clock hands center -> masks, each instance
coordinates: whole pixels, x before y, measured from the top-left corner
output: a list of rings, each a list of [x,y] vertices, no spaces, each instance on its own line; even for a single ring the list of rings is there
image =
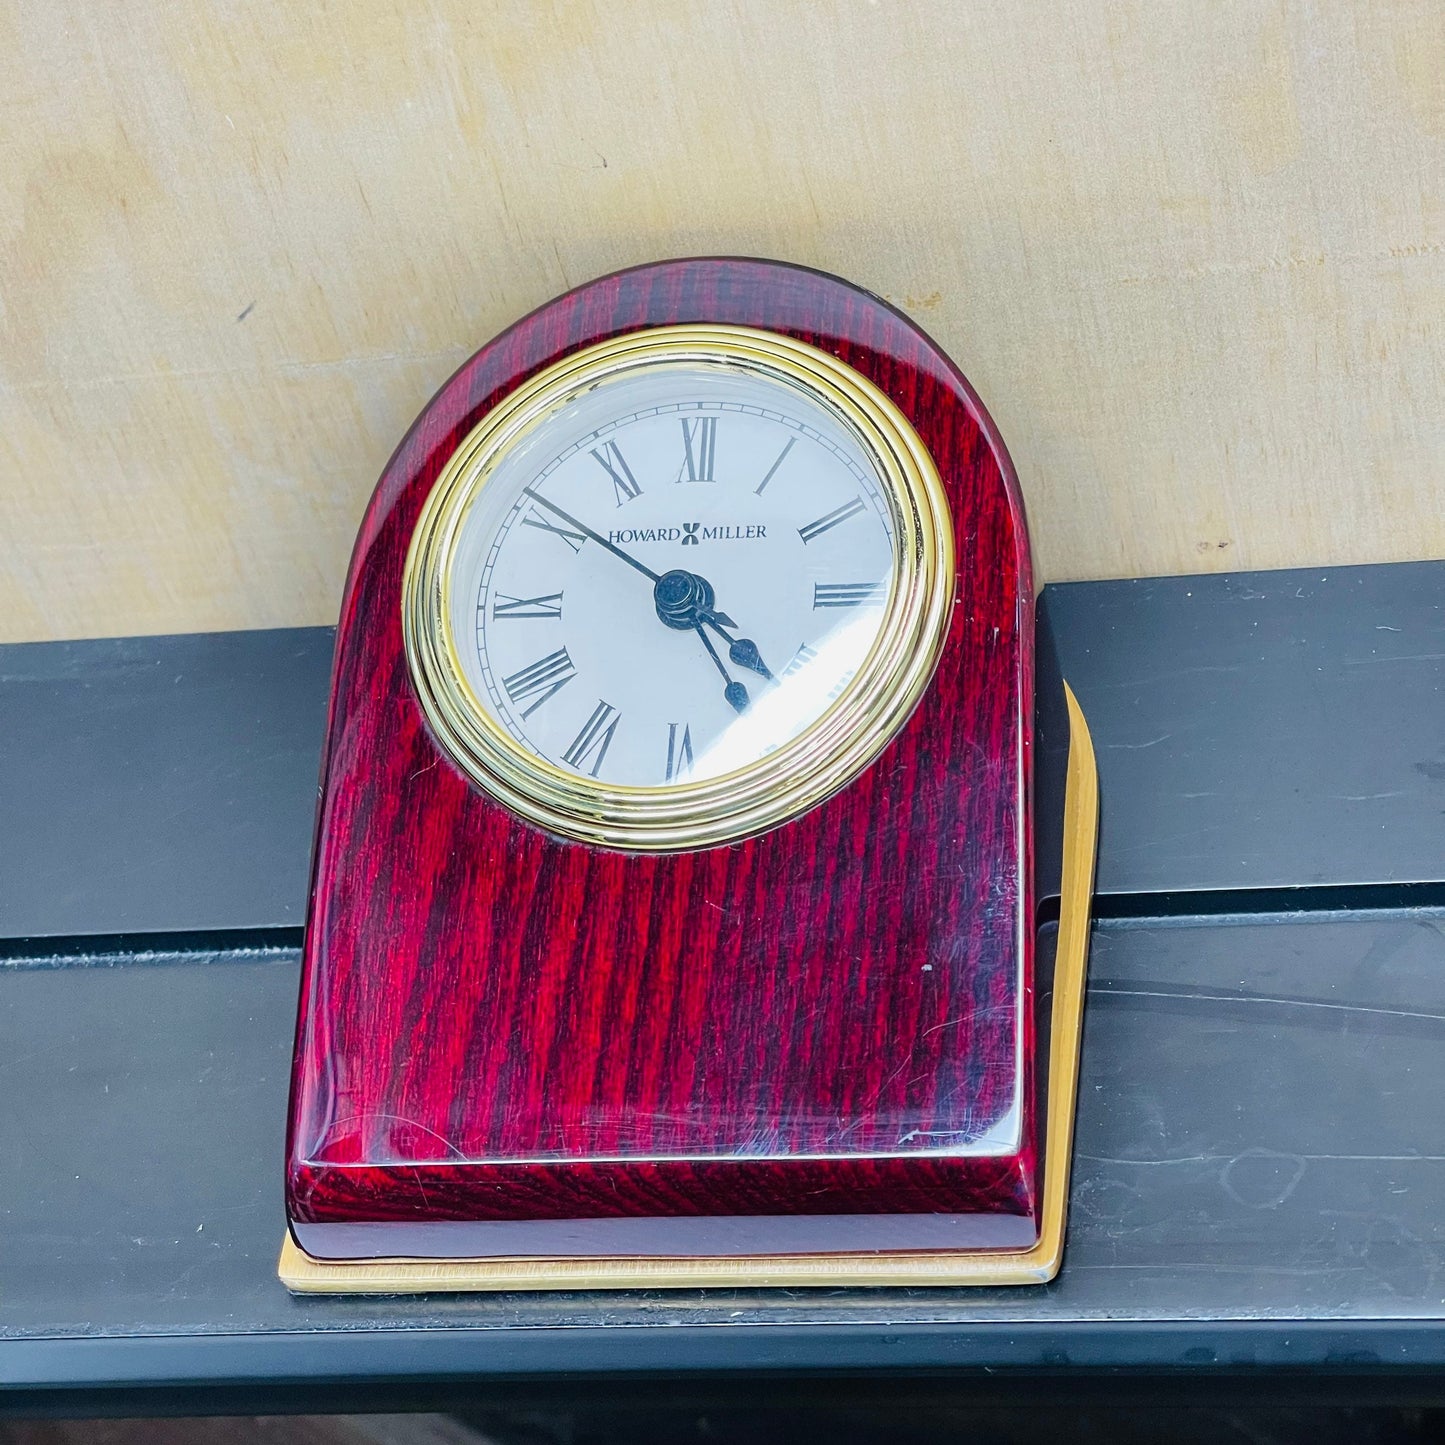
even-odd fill
[[[654,608],[665,625],[678,630],[698,630],[715,662],[722,668],[722,663],[703,628],[710,627],[729,644],[729,658],[737,666],[747,668],[770,680],[773,676],[752,639],[734,637],[731,630],[737,625],[727,614],[714,610],[715,594],[710,582],[696,574],[678,568],[661,575],[530,486],[523,489],[523,493],[584,535],[654,582]],[[744,686],[729,679],[729,703],[738,708],[737,695],[741,694],[745,707],[747,695]]]
[[[727,637],[724,627],[734,626],[731,619],[715,610],[715,595],[711,584],[699,575],[682,569],[674,569],[659,577],[654,587],[654,605],[658,618],[665,626],[681,631],[695,631],[724,680],[724,698],[736,711],[741,712],[748,706],[750,699],[745,685],[733,679],[706,630],[710,625]]]

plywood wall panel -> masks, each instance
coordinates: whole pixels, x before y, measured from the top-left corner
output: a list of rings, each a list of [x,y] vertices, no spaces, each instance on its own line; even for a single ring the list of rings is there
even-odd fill
[[[940,338],[985,396],[1015,453],[1045,578],[1085,577],[1445,556],[1445,9],[1430,0],[1210,0],[1018,0],[1003,7],[950,0],[512,3],[114,4],[14,1],[0,12],[0,640],[330,621],[355,527],[375,477],[414,413],[471,349],[548,296],[608,269],[663,256],[710,251],[770,255],[832,269],[891,298]]]

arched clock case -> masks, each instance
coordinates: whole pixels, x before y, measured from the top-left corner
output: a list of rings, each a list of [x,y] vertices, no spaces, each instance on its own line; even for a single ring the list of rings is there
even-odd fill
[[[387,466],[363,520],[342,604],[323,762],[287,1145],[284,1282],[305,1291],[804,1284],[1022,1284],[1051,1278],[1062,1257],[1097,801],[1087,730],[1070,694],[1067,777],[1035,788],[1035,688],[1067,690],[1035,657],[1033,576],[1019,487],[998,432],[956,366],[899,311],[839,279],[775,262],[703,258],[646,266],[593,282],[539,309],[478,352],[429,403]],[[1059,925],[1048,970],[1036,955],[1035,828],[1062,845]]]

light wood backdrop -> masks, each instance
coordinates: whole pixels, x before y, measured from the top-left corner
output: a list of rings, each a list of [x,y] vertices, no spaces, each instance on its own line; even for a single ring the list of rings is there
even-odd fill
[[[0,639],[22,639],[332,621],[356,523],[381,466],[420,406],[467,354],[513,319],[568,286],[632,262],[690,253],[753,253],[834,270],[894,300],[940,339],[974,381],[1014,451],[1046,579],[1445,556],[1445,8],[1435,0],[831,0],[596,0],[113,3],[9,0],[0,11]]]

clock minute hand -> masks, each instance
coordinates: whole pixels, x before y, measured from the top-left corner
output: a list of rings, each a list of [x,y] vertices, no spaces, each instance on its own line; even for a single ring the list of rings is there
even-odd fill
[[[522,489],[524,494],[552,512],[559,518],[640,572],[656,585],[660,575],[620,548],[596,531],[529,486]]]
[[[708,637],[704,627],[700,621],[695,629],[714,663],[725,681],[724,698],[737,712],[743,712],[749,704],[750,699],[745,685],[732,679],[712,642]]]
[[[724,698],[737,712],[742,712],[750,702],[747,686],[731,677],[707,631],[709,625],[731,644],[730,655],[735,663],[739,661],[739,648],[726,629],[735,625],[729,617],[714,608],[715,596],[711,584],[698,574],[679,568],[662,575],[654,585],[654,605],[659,620],[669,628],[696,633],[725,682]]]

